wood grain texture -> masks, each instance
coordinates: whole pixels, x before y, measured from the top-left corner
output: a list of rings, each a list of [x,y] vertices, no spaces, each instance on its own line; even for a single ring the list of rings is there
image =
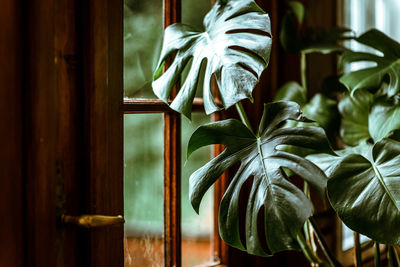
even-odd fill
[[[83,43],[85,103],[85,129],[84,133],[85,147],[85,162],[87,166],[83,180],[86,185],[86,212],[93,214],[114,215],[123,214],[123,127],[123,116],[120,110],[123,98],[122,83],[122,64],[123,60],[122,37],[122,26],[123,2],[108,0],[88,0],[83,3],[83,14],[84,38]],[[104,267],[109,266],[123,266],[123,226],[92,230],[88,233],[89,239],[86,266]]]
[[[164,114],[164,236],[164,257],[166,267],[181,267],[182,262],[181,255],[182,250],[181,245],[181,116],[176,112],[168,112]],[[164,0],[164,28],[174,23],[181,21],[181,0]],[[175,97],[180,86],[179,83],[173,88],[171,96]],[[171,63],[167,61],[167,66]]]
[[[56,157],[57,135],[57,94],[56,85],[54,37],[55,28],[54,23],[55,17],[53,0],[34,0],[25,2],[26,17],[24,26],[26,38],[24,41],[26,50],[24,55],[26,76],[25,85],[24,136],[25,173],[26,211],[26,248],[27,266],[50,267],[56,266],[56,251],[55,247],[56,233],[55,181],[57,161]]]
[[[79,1],[75,0],[59,0],[55,2],[55,11],[57,15],[55,19],[55,49],[58,105],[57,112],[58,127],[57,140],[57,160],[56,191],[56,200],[57,216],[63,214],[76,215],[80,215],[84,213],[84,193],[82,182],[84,179],[83,171],[85,166],[83,160],[84,153],[83,148],[84,121],[82,65],[82,34],[80,22],[80,8]],[[57,252],[57,267],[68,266],[79,266],[81,261],[83,248],[82,247],[83,241],[80,229],[58,225],[56,246]]]
[[[23,77],[22,68],[22,57],[21,53],[22,49],[22,16],[18,1],[10,0],[5,0],[1,2],[0,15],[0,56],[1,60],[0,83],[0,181],[0,210],[2,214],[0,221],[0,266],[22,267],[24,262],[23,236],[24,230],[23,217],[23,184],[22,167],[23,163],[22,140],[22,81]]]

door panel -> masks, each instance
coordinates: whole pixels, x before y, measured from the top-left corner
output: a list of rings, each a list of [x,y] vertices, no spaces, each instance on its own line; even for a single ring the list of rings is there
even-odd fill
[[[116,215],[123,215],[123,153],[122,149],[123,131],[122,127],[123,119],[120,109],[123,97],[122,86],[122,1],[104,0],[87,0],[84,5],[83,21],[84,29],[84,46],[83,55],[85,99],[85,129],[84,133],[85,143],[85,162],[87,166],[84,179],[86,183],[86,211],[91,214]],[[123,226],[110,227],[88,230],[88,266],[98,267],[123,266]]]

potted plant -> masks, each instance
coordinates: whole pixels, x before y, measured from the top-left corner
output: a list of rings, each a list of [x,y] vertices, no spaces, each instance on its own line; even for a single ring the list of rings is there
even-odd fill
[[[277,93],[276,102],[264,104],[264,113],[257,130],[253,129],[241,104],[242,99],[252,99],[252,92],[262,72],[268,65],[272,41],[269,17],[253,0],[218,0],[204,19],[205,31],[200,32],[188,25],[176,24],[166,27],[162,50],[152,86],[155,94],[168,104],[173,89],[185,67],[189,64],[188,74],[179,91],[170,104],[171,108],[189,118],[199,79],[204,80],[203,92],[204,108],[207,114],[233,106],[237,108],[241,121],[233,119],[209,123],[198,128],[193,134],[188,145],[188,156],[201,147],[213,144],[222,144],[226,147],[223,152],[192,174],[190,178],[190,200],[194,209],[198,211],[201,200],[207,190],[225,170],[236,163],[240,164],[220,204],[219,217],[219,231],[222,238],[227,244],[256,255],[269,256],[279,251],[297,249],[302,251],[310,262],[324,266],[341,266],[329,251],[312,217],[314,209],[308,194],[308,185],[313,186],[323,198],[327,192],[330,203],[344,223],[353,230],[369,237],[376,242],[390,245],[389,258],[391,265],[398,258],[392,245],[400,245],[400,149],[400,107],[399,102],[400,44],[374,29],[362,35],[354,40],[383,52],[383,56],[351,51],[337,45],[337,41],[349,38],[347,29],[308,35],[301,31],[305,11],[299,2],[290,2],[291,10],[285,18],[280,38],[284,47],[301,55],[302,84],[288,83]],[[370,61],[376,63],[374,67],[344,74],[339,80],[348,90],[338,103],[322,93],[317,95],[307,103],[306,97],[305,62],[306,54],[314,52],[328,53],[333,52],[343,53],[340,62]],[[247,201],[245,217],[245,244],[241,240],[239,232],[239,196],[242,186],[251,179],[251,189]],[[330,134],[332,125],[337,117],[341,117],[340,137],[345,147],[338,151],[333,151],[326,133]],[[326,255],[327,262],[323,261],[312,247],[311,232],[313,232]],[[294,173],[305,179],[305,191],[294,185],[289,177]],[[211,88],[211,77],[215,77],[222,106],[218,105]],[[259,211],[263,211],[263,229],[258,229]],[[205,73],[200,72],[203,65]]]

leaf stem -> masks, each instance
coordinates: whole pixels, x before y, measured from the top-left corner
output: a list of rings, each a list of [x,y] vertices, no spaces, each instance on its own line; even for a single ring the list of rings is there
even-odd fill
[[[331,265],[337,267],[342,267],[342,265],[336,258],[332,252],[329,248],[315,220],[312,216],[309,220],[310,223],[312,227],[318,242],[323,252]]]
[[[362,259],[361,250],[360,237],[359,233],[355,232],[354,233],[354,256],[355,266],[358,267],[362,267]]]
[[[300,232],[297,236],[297,240],[299,244],[301,249],[302,249],[303,253],[307,259],[311,264],[318,264],[318,265],[323,263],[322,260],[317,257],[309,246],[304,238]]]
[[[394,254],[393,247],[389,245],[387,247],[387,253],[388,263],[389,267],[394,267]]]
[[[301,52],[300,62],[300,66],[301,82],[302,87],[306,90],[307,90],[307,85],[306,70],[307,66],[306,61],[306,54],[303,52]]]
[[[311,244],[312,247],[315,253],[315,246],[312,244],[311,239],[311,230],[309,221],[307,220],[304,225],[304,229],[305,239],[307,243]],[[310,199],[310,195],[309,186],[307,182],[308,181],[304,181],[303,187],[303,191],[306,196]]]
[[[239,102],[235,104],[237,110],[241,120],[244,125],[255,135],[250,123],[250,122],[245,111],[243,106],[241,102]]]
[[[393,246],[391,246],[392,250],[393,250],[394,254],[397,264],[398,267],[400,267],[400,260],[397,252],[395,247]]]
[[[379,243],[375,242],[374,245],[374,259],[375,267],[381,267],[381,259],[380,252]]]

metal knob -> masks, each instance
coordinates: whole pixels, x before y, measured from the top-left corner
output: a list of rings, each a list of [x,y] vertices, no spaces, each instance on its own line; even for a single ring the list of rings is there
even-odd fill
[[[85,215],[75,216],[65,215],[61,215],[61,223],[65,225],[71,225],[79,227],[88,228],[106,227],[119,225],[125,223],[124,217],[120,215],[116,216],[94,215]]]

